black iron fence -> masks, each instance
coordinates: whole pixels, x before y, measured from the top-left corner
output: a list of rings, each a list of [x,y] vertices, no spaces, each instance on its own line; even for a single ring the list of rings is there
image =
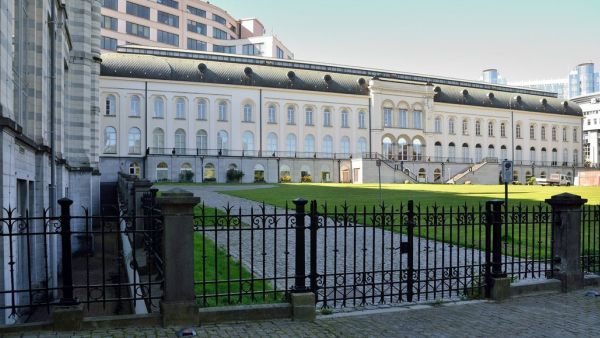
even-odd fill
[[[32,217],[27,211],[22,215],[15,209],[5,209],[0,228],[4,277],[0,291],[0,310],[10,322],[38,321],[47,319],[53,305],[64,305],[83,304],[87,315],[104,315],[158,312],[158,301],[161,297],[162,276],[161,271],[162,263],[157,245],[160,241],[161,226],[155,214],[150,217],[138,216],[118,210],[104,210],[97,216],[92,216],[87,209],[82,209],[79,215],[71,215],[71,200],[65,198],[60,200],[60,215],[52,218],[46,209],[40,217]],[[148,227],[139,227],[140,222],[144,222]]]
[[[600,205],[585,205],[582,207],[581,222],[581,262],[583,273],[600,273]]]

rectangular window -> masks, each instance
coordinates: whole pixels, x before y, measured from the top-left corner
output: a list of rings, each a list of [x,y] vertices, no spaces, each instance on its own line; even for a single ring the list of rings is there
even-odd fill
[[[173,8],[178,9],[178,2],[174,0],[156,0],[157,3]]]
[[[385,108],[383,109],[384,115],[384,127],[391,127],[392,125],[392,109],[390,108]]]
[[[103,7],[106,8],[114,10],[118,10],[118,0],[103,0]]]
[[[187,30],[198,34],[205,35],[207,34],[207,27],[206,25],[192,20],[188,20],[187,23]]]
[[[213,38],[223,40],[227,40],[228,38],[228,33],[223,30],[213,27]]]
[[[148,39],[150,34],[150,30],[149,27],[129,22],[127,22],[126,25],[126,31],[128,34]]]
[[[190,6],[188,4],[187,8],[188,12],[196,16],[206,18],[206,11],[203,10],[192,6]]]
[[[278,47],[277,48],[277,58],[282,59],[286,58],[285,57],[285,54],[283,50],[284,49],[282,49]]]
[[[157,21],[160,23],[179,28],[179,18],[178,16],[167,13],[166,12],[158,11],[157,16]]]
[[[260,44],[247,44],[243,45],[242,53],[245,55],[253,55],[262,56],[263,54],[263,48],[264,44],[262,43],[258,43]]]
[[[420,111],[415,111],[417,110],[413,111],[413,128],[418,129],[422,129],[422,112]]]
[[[175,46],[179,46],[179,35],[160,30],[158,30],[157,33],[157,41],[171,45]]]
[[[294,108],[289,107],[287,111],[287,124],[288,124],[292,125],[295,124],[295,113]]]
[[[360,129],[362,129],[366,128],[365,119],[365,113],[363,112],[359,112],[358,119],[358,124]]]
[[[226,25],[226,19],[216,14],[213,14],[213,19],[214,21],[219,23],[223,25]]]
[[[214,52],[223,53],[235,54],[236,52],[236,47],[234,46],[229,46],[213,45],[213,50]]]
[[[207,46],[206,42],[201,41],[190,38],[188,38],[187,41],[187,49],[201,51],[205,51],[207,50]]]
[[[117,39],[110,38],[105,36],[104,35],[100,41],[100,48],[108,50],[117,50]]]
[[[305,113],[305,124],[308,126],[312,126],[313,124],[313,110],[311,109],[307,109]]]
[[[101,39],[101,49],[115,51],[117,48],[117,40],[113,38],[102,36]]]
[[[142,18],[147,19],[151,18],[150,17],[150,8],[145,6],[134,3],[128,1],[126,4],[126,13],[132,15]]]
[[[326,127],[330,127],[331,125],[331,114],[329,110],[325,110],[323,116],[323,125]]]
[[[107,29],[108,30],[117,31],[118,29],[118,20],[115,18],[108,16],[104,16],[103,14],[101,24],[101,28]]]
[[[406,128],[408,127],[407,120],[407,112],[405,109],[401,109],[399,112],[399,127],[402,128]]]

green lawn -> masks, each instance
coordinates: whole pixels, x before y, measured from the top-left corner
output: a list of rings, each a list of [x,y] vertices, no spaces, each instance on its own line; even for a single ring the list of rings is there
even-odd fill
[[[309,200],[316,199],[320,204],[326,202],[330,205],[342,205],[345,201],[349,205],[361,208],[365,206],[369,207],[380,204],[380,194],[377,184],[324,184],[299,183],[295,184],[277,184],[274,188],[233,191],[223,191],[223,193],[283,207],[287,201],[290,205],[294,198],[301,197]],[[448,185],[426,184],[382,184],[381,196],[386,205],[398,205],[411,199],[423,206],[457,206],[466,204],[470,206],[492,199],[504,199],[504,185]],[[600,204],[600,187],[554,187],[509,185],[509,205],[516,205],[520,204],[530,206],[537,205],[553,195],[565,192],[578,195],[588,199],[590,204]]]
[[[422,214],[420,227],[415,228],[415,235],[423,238],[432,239],[474,248],[485,249],[484,237],[486,229],[477,221],[456,226],[457,213],[466,210],[477,211],[480,204],[483,209],[485,201],[493,199],[504,199],[504,185],[464,185],[382,184],[381,196],[388,210],[398,210],[402,203],[406,209],[406,201],[413,199],[419,206]],[[541,224],[533,220],[539,215],[534,215],[540,206],[546,207],[544,200],[554,195],[567,192],[581,196],[589,200],[588,204],[600,205],[600,187],[563,187],[517,186],[510,185],[509,190],[509,208],[522,211],[527,215],[518,222],[508,225],[508,236],[503,236],[503,240],[506,244],[506,254],[521,257],[545,258],[549,256],[550,240],[546,234],[551,226],[549,219]],[[327,211],[331,216],[336,205],[341,212],[340,206],[345,203],[350,207],[349,212],[357,211],[357,222],[372,225],[380,225],[377,220],[368,217],[364,218],[359,214],[365,209],[367,213],[380,209],[380,192],[377,184],[352,185],[348,184],[308,184],[279,184],[269,189],[242,190],[236,191],[223,191],[223,193],[283,207],[288,203],[288,208],[294,208],[292,200],[298,197],[318,201],[320,212],[324,211],[323,204],[327,202]],[[450,225],[451,219],[454,225],[445,227],[425,226],[428,212],[431,216],[434,206],[437,206],[437,212],[441,213],[443,209],[445,223]],[[600,241],[600,224],[594,224],[596,237],[596,242]],[[396,226],[390,230],[406,232],[406,228]],[[396,219],[393,224],[402,223]],[[583,229],[586,234],[590,229]],[[453,215],[446,215],[451,211]]]

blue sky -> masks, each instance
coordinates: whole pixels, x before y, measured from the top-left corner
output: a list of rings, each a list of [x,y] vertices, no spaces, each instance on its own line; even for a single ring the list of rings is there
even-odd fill
[[[295,54],[296,59],[318,61],[472,79],[477,79],[484,68],[498,68],[502,75],[511,80],[527,80],[565,77],[572,68],[582,62],[595,62],[597,71],[600,67],[600,0],[417,0],[411,1],[399,0],[213,0],[209,2],[225,9],[237,18],[256,17],[262,21],[268,32],[277,35]]]

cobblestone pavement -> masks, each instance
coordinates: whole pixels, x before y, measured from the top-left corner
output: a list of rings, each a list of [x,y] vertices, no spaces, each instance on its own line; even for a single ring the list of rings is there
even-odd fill
[[[279,320],[205,325],[194,328],[199,337],[596,337],[600,336],[600,298],[591,298],[584,296],[585,290],[564,294],[558,293],[514,298],[503,302],[493,302],[479,301],[446,304],[435,306],[415,306],[403,309],[383,309],[326,316],[319,316],[316,321],[307,323],[287,320]],[[130,328],[79,332],[50,332],[10,335],[6,337],[175,337],[179,328]]]
[[[340,299],[348,299],[346,306],[352,306],[366,299],[367,303],[379,303],[381,294],[390,299],[392,294],[406,301],[406,283],[397,283],[401,278],[406,281],[407,257],[398,250],[401,242],[407,241],[407,236],[400,233],[359,225],[346,227],[341,223],[334,225],[330,214],[326,228],[317,232],[317,272],[324,277],[318,281],[321,288],[319,298],[331,300],[326,304],[331,307],[341,307]],[[270,279],[275,288],[286,290],[293,284],[293,280],[284,276],[294,276],[295,246],[292,211],[286,217],[285,210],[268,205],[264,205],[266,215],[273,215],[276,209],[278,217],[260,217],[261,203],[219,193],[219,191],[261,188],[271,186],[220,186],[209,185],[183,187],[201,198],[205,205],[223,210],[226,205],[235,206],[231,213],[235,217],[241,207],[241,215],[250,215],[251,208],[255,217],[242,217],[242,222],[256,226],[258,231],[229,231],[227,227],[205,229],[205,234],[257,277]],[[425,300],[434,289],[437,297],[458,299],[460,291],[481,282],[478,278],[483,275],[481,262],[485,260],[485,253],[478,250],[420,238],[416,238],[414,247],[415,277],[415,288],[419,290],[420,300]],[[170,190],[172,186],[159,185],[161,190]],[[306,241],[306,252],[309,252],[309,241]],[[304,235],[309,239],[309,231]]]

